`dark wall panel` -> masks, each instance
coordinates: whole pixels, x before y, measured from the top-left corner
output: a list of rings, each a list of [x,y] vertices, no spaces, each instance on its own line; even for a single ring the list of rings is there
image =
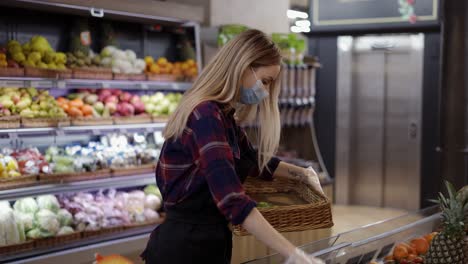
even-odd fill
[[[325,165],[331,177],[335,176],[335,157],[336,113],[337,69],[337,36],[325,36],[323,37],[313,37],[309,38],[309,54],[319,57],[322,67],[318,70],[316,86],[316,110],[314,114],[314,119],[319,147],[324,160]]]
[[[425,207],[432,204],[427,200],[434,198],[441,189],[442,183],[440,164],[440,154],[436,149],[439,144],[439,130],[438,126],[439,122],[439,106],[440,60],[440,33],[425,33],[423,83],[423,102],[421,154],[421,207]]]

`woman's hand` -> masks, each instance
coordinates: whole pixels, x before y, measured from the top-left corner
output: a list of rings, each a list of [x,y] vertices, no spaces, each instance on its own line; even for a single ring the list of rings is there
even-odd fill
[[[274,177],[279,177],[296,180],[310,186],[319,192],[323,194],[324,193],[322,188],[317,174],[312,167],[304,168],[283,162],[280,163],[274,174]]]
[[[324,194],[323,190],[321,186],[320,181],[318,177],[318,175],[312,167],[309,167],[304,169],[304,173],[305,177],[301,181],[310,186],[311,186],[316,190],[323,194]]]

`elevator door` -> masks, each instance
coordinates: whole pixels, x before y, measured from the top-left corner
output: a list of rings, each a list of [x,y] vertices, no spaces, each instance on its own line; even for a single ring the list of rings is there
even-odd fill
[[[347,152],[346,166],[339,164],[338,174],[346,170],[347,195],[348,203],[386,207],[413,209],[419,207],[420,178],[419,165],[421,110],[422,90],[422,59],[423,35],[389,35],[382,36],[339,37],[339,73],[338,104],[342,103],[347,109],[338,110],[338,129],[345,128],[337,133],[339,153]]]

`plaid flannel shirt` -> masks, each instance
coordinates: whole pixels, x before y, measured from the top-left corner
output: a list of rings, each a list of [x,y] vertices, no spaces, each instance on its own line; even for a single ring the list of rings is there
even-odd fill
[[[246,177],[247,175],[237,175],[235,167],[235,159],[240,159],[242,154],[243,167],[247,166],[248,176],[271,180],[280,160],[276,158],[272,158],[267,166],[269,170],[265,169],[260,174],[257,163],[257,153],[252,146],[247,137],[244,130],[237,125],[234,118],[234,110],[223,112],[222,105],[211,101],[200,103],[194,110],[188,120],[182,136],[174,140],[167,140],[162,148],[156,171],[156,180],[163,197],[165,211],[188,198],[201,188],[204,184],[208,185],[214,201],[221,213],[234,225],[241,224],[255,206],[256,202],[246,195],[239,176]]]

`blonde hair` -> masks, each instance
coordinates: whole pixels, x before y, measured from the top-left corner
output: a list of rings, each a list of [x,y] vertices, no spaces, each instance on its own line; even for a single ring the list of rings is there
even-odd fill
[[[195,107],[204,101],[214,101],[235,107],[239,101],[241,90],[240,90],[243,73],[251,67],[255,69],[264,66],[281,65],[281,56],[278,47],[262,32],[258,30],[247,30],[224,45],[202,72],[191,88],[184,95],[175,111],[170,117],[163,134],[166,140],[175,139],[181,136],[186,126],[189,117]],[[258,123],[257,137],[259,170],[263,170],[268,162],[277,150],[280,138],[280,117],[278,107],[278,98],[280,90],[280,73],[276,80],[270,84],[269,96],[257,105],[244,105],[237,108],[236,115],[237,121],[242,123],[256,119]]]

